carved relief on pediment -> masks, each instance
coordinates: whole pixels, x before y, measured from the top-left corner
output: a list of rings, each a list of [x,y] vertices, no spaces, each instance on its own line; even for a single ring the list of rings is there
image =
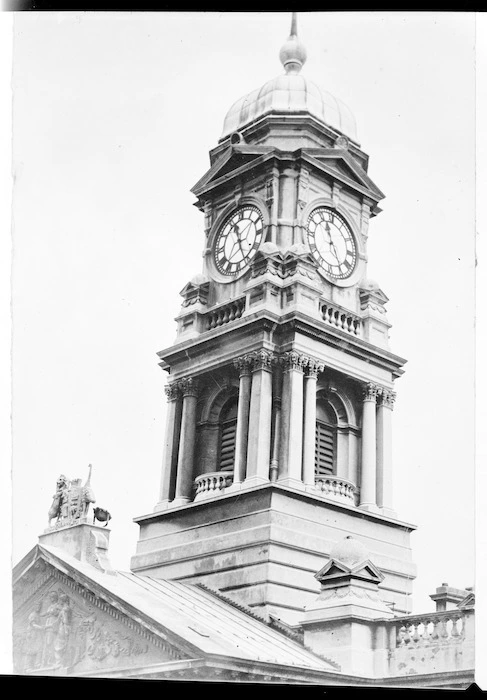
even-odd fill
[[[117,669],[164,662],[181,658],[181,654],[161,638],[151,633],[139,623],[125,615],[87,591],[81,592],[72,581],[67,585],[61,580],[53,578],[44,586],[14,614],[13,637],[14,669],[16,673],[43,675],[75,675],[113,668]]]

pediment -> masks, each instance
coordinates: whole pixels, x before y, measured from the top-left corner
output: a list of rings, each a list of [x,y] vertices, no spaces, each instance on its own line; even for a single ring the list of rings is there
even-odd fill
[[[67,572],[59,570],[37,553],[33,558],[31,564],[14,583],[13,636],[14,673],[42,675],[96,675],[109,669],[120,670],[183,659],[188,657],[180,648],[171,644],[162,630],[158,631],[143,623],[135,610],[130,614],[91,587],[83,585]]]
[[[303,155],[306,155],[307,160],[325,172],[353,188],[367,195],[377,202],[385,197],[382,192],[375,184],[364,170],[346,151],[334,149],[329,149],[319,152],[307,151],[303,151]]]
[[[326,582],[333,579],[347,577],[356,577],[376,583],[383,581],[384,577],[378,568],[369,560],[363,561],[351,566],[340,561],[331,559],[322,569],[315,574],[315,578],[322,583]]]
[[[463,600],[458,603],[458,608],[462,609],[475,607],[475,594],[474,592],[470,592]]]
[[[198,197],[213,186],[224,181],[225,176],[229,176],[234,174],[238,171],[246,170],[254,164],[260,164],[264,156],[272,151],[270,147],[232,146],[226,150],[195,185],[191,190]]]

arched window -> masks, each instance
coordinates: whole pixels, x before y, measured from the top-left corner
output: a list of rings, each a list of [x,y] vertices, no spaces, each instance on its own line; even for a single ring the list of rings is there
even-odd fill
[[[223,471],[231,471],[234,469],[237,414],[238,401],[237,397],[232,397],[224,405],[220,414],[220,429],[219,462],[218,470]]]
[[[318,400],[317,405],[316,435],[315,444],[315,474],[318,476],[326,476],[336,473],[337,433],[337,421],[335,413],[329,403],[323,400]]]

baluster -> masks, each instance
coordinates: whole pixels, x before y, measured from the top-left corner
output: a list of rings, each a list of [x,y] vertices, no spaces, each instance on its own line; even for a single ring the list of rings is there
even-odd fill
[[[460,634],[457,627],[457,623],[458,623],[460,618],[457,618],[457,617],[452,619],[452,625],[451,634],[452,638],[458,637],[461,635]]]
[[[440,636],[442,639],[446,639],[448,636],[448,631],[446,628],[446,624],[447,622],[448,621],[443,618],[441,621],[440,630]]]
[[[412,641],[416,643],[421,639],[419,632],[419,623],[415,623],[417,624],[413,625],[414,629],[414,632],[412,637]]]
[[[235,306],[233,303],[230,307],[228,319],[228,321],[232,321],[234,320],[236,311],[235,310]]]
[[[433,619],[432,621],[433,625],[433,629],[431,635],[431,639],[436,640],[434,641],[438,640],[439,636],[438,631],[438,623],[439,623],[438,619]]]
[[[448,636],[447,624],[447,620],[443,618],[441,621],[440,634],[440,636],[445,640]]]
[[[404,645],[405,631],[406,631],[404,626],[398,626],[397,629],[396,646],[402,646]]]
[[[406,645],[410,643],[411,639],[411,636],[410,631],[412,627],[412,625],[407,624],[406,623],[405,628],[404,642]]]

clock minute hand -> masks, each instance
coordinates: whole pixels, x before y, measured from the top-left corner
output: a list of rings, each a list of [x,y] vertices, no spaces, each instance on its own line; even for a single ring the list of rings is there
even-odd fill
[[[325,227],[325,229],[328,235],[329,240],[330,248],[333,247],[333,254],[339,264],[339,260],[334,242],[332,239],[330,228],[328,222]]]

